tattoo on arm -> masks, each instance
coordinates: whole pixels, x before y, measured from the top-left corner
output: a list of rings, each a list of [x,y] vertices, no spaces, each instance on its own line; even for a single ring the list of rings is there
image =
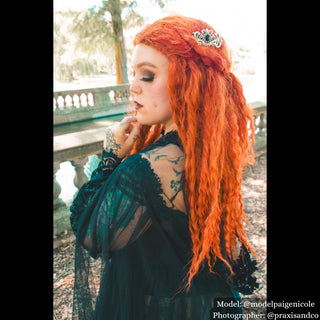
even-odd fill
[[[108,149],[113,152],[113,153],[117,155],[120,148],[120,145],[117,143],[116,142],[114,135],[114,134],[111,130],[107,130],[106,135],[106,149]]]
[[[133,141],[135,144],[135,142],[139,136],[139,134],[138,136],[137,134],[133,136]]]
[[[174,169],[176,168],[173,168],[174,174],[175,172],[176,177],[180,175],[180,173],[181,175],[184,170],[180,172],[176,170]]]
[[[167,160],[170,162],[175,164],[179,164],[178,163],[181,157],[182,159],[182,156],[181,156],[180,156],[175,160]]]
[[[167,155],[157,155],[154,160],[155,161],[157,161],[162,158],[167,157]]]
[[[145,154],[147,155],[145,156],[149,157],[147,158],[151,160],[151,155],[155,155],[154,160],[155,162],[162,158],[169,156],[161,153],[163,152],[160,153],[159,150],[155,149],[153,150],[151,150]]]

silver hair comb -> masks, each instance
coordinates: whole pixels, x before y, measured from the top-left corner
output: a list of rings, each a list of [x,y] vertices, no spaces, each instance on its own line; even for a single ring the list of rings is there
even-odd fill
[[[221,47],[223,41],[219,33],[213,33],[213,30],[205,29],[204,28],[201,32],[201,34],[199,31],[193,32],[193,38],[197,40],[197,41],[200,45],[209,46],[214,46],[217,48]]]

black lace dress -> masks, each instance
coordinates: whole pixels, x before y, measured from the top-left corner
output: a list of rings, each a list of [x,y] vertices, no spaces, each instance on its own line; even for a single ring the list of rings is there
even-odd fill
[[[84,184],[80,190],[71,207],[71,224],[76,236],[74,296],[73,313],[74,319],[151,320],[213,320],[212,313],[217,310],[221,313],[241,313],[241,308],[223,308],[215,303],[217,298],[241,299],[237,291],[247,294],[252,293],[257,284],[251,274],[255,271],[256,262],[251,260],[248,251],[243,247],[238,263],[234,267],[238,275],[230,279],[227,269],[221,261],[216,263],[216,273],[210,273],[205,266],[193,280],[191,288],[187,294],[183,289],[190,260],[192,256],[192,245],[188,227],[188,218],[183,195],[183,184],[185,156],[177,132],[173,131],[163,136],[159,140],[142,151],[129,157],[123,161],[115,156],[111,151],[104,150],[100,164],[92,174],[90,181]],[[96,266],[96,259],[101,257],[101,269],[99,279],[92,277],[92,264]],[[99,293],[94,292],[94,286],[97,282],[100,286]]]

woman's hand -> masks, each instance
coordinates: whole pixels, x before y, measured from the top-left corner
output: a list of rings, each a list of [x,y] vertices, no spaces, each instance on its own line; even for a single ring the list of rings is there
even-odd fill
[[[124,118],[123,118],[121,122],[115,124],[107,128],[106,133],[106,149],[113,152],[117,157],[122,158],[126,156],[132,148],[136,140],[139,135],[140,129],[140,124],[134,116],[129,116]]]

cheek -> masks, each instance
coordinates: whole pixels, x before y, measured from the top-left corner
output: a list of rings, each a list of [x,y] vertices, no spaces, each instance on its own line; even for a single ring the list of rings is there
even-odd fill
[[[161,108],[162,109],[166,109],[171,110],[170,107],[169,100],[169,96],[167,87],[162,85],[163,86],[155,87],[151,94],[152,100],[151,99],[153,108],[157,108],[157,109]]]

